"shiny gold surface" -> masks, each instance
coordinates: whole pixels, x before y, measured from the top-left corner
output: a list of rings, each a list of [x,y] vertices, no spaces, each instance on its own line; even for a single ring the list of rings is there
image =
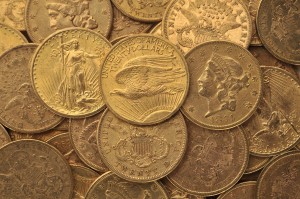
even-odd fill
[[[2,23],[8,25],[21,31],[24,30],[25,30],[25,7],[27,0],[3,0],[1,1],[0,2],[0,9],[1,7],[0,16],[0,23]]]

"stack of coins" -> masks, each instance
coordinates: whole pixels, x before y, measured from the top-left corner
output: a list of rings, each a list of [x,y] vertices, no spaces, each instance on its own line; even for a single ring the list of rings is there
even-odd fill
[[[59,0],[2,0],[0,18],[0,198],[7,199],[172,199],[233,199],[237,198],[254,199],[300,199],[300,68],[300,0],[294,0]]]

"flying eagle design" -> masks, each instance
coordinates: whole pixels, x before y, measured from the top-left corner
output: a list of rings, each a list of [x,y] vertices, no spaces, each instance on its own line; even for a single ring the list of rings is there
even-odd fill
[[[180,84],[176,82],[178,78],[184,77],[186,75],[184,70],[180,68],[174,68],[174,61],[175,57],[168,56],[170,57],[156,55],[148,56],[142,56],[129,60],[120,71],[118,71],[115,77],[116,82],[121,85],[125,87],[124,89],[115,89],[109,93],[112,95],[117,95],[134,100],[144,97],[148,97],[156,95],[165,93],[173,95],[185,89]]]

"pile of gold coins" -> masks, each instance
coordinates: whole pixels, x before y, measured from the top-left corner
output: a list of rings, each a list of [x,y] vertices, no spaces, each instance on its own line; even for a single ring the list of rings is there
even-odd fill
[[[7,199],[216,199],[300,199],[300,190],[300,98],[299,70],[300,58],[300,0],[26,0],[0,0],[0,124],[0,199]]]

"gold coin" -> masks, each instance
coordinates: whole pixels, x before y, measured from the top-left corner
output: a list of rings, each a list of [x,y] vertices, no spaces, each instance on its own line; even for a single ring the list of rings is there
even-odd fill
[[[34,134],[18,133],[20,132],[11,131],[9,132],[13,141],[16,141],[26,139],[34,139],[46,142],[48,140],[57,135],[64,133],[66,133],[66,131],[57,130],[53,129],[50,129],[50,130],[40,133]]]
[[[100,156],[97,145],[97,130],[100,120],[100,119],[103,114],[103,112],[101,112],[93,116],[81,119],[71,119],[69,125],[69,132],[72,145],[81,160],[87,165],[93,169],[104,173],[104,172],[108,171],[108,169],[103,162]]]
[[[150,32],[150,34],[152,34],[158,36],[163,36],[162,31],[162,23],[161,22],[159,23],[154,27],[153,28]]]
[[[241,125],[247,135],[250,142],[250,152],[255,155],[260,156],[271,156],[279,154],[294,147],[300,138],[300,134],[298,133],[300,130],[300,85],[296,79],[287,72],[281,69],[273,67],[262,67],[263,71],[263,96],[254,115],[246,122]]]
[[[0,194],[0,198],[38,198],[51,199],[55,198],[64,199],[71,199],[73,192],[73,180],[71,170],[67,162],[55,148],[43,142],[34,140],[23,140],[9,143],[0,149],[0,158],[2,161],[0,164],[0,182],[2,188]]]
[[[182,49],[184,53],[188,52],[189,50],[198,45],[205,42],[215,40],[221,40],[230,41],[240,45],[246,48],[249,46],[252,34],[252,23],[250,15],[246,6],[238,0],[223,1],[217,0],[208,1],[204,0],[191,1],[189,0],[174,0],[169,5],[162,21],[162,27],[163,35],[167,38],[174,44]]]
[[[152,26],[152,24],[150,23],[146,23],[137,21],[130,18],[123,14],[114,6],[113,7],[113,13],[114,17],[113,19],[112,30],[110,34],[110,41],[112,41],[123,36],[127,36],[131,34],[137,34],[147,32]]]
[[[92,184],[99,176],[100,175],[96,172],[86,167],[75,165],[71,165],[71,168],[74,179],[74,189],[73,198],[71,199],[84,199],[84,197],[86,194],[89,188]]]
[[[257,199],[288,199],[298,199],[300,195],[300,151],[292,151],[279,156],[277,158],[273,159],[263,171],[259,177],[257,187]]]
[[[165,176],[176,168],[183,156],[186,148],[187,140],[187,135],[185,122],[181,113],[179,112],[175,116],[164,122],[153,126],[142,126],[132,125],[119,119],[110,111],[106,111],[103,116],[99,125],[97,139],[99,151],[103,160],[110,170],[120,177],[129,181],[144,183],[157,180]]]
[[[239,198],[248,199],[256,199],[256,197],[257,187],[256,189],[257,183],[254,181],[247,181],[249,182],[240,183],[236,185],[231,189],[225,193],[224,193],[217,198],[218,199],[235,199]]]
[[[11,142],[11,139],[8,133],[4,127],[0,124],[0,148],[10,142]]]
[[[17,30],[9,26],[0,23],[0,39],[1,37],[0,44],[0,55],[5,51],[19,45],[27,43],[27,41],[25,37]]]
[[[68,162],[69,164],[78,165],[84,166],[84,165],[77,155],[75,151],[72,146],[70,139],[70,138],[68,131],[67,133],[62,133],[53,137],[46,141],[49,144],[53,146],[61,152],[61,153]]]
[[[262,86],[261,70],[256,59],[245,49],[235,44],[224,41],[215,41],[205,43],[194,48],[185,56],[189,67],[190,75],[190,84],[189,93],[186,100],[183,105],[182,109],[184,114],[194,122],[199,125],[206,128],[217,130],[233,128],[247,120],[254,112],[261,97],[261,84]]]
[[[33,42],[41,43],[43,40],[56,31],[66,28],[73,27],[84,28],[92,30],[107,37],[111,31],[113,15],[111,3],[109,0],[87,0],[83,1],[65,0],[28,0],[27,4],[25,16],[25,21],[28,34]]]
[[[300,65],[300,25],[299,21],[300,17],[300,1],[267,0],[263,0],[260,5],[258,12],[257,19],[257,25],[259,36],[264,46],[277,58],[283,61],[291,64]]]
[[[125,15],[129,17],[138,21],[147,22],[152,22],[161,21],[166,8],[171,0],[150,1],[146,0],[112,0],[113,4]]]
[[[162,187],[158,182],[138,183],[130,182],[120,178],[116,175],[111,172],[107,172],[101,176],[93,183],[84,199],[109,199],[113,198],[120,199],[159,199],[169,199],[165,191]]]
[[[245,171],[245,174],[248,174],[253,173],[261,169],[265,166],[267,165],[267,163],[272,159],[269,157],[262,157],[251,155],[249,157],[248,165]]]
[[[0,15],[0,23],[3,23],[12,27],[19,30],[25,30],[25,10],[26,0],[7,0],[5,1],[0,1],[1,12]]]
[[[32,87],[30,73],[30,61],[37,47],[37,44],[23,44],[15,47],[7,51],[0,56],[0,70],[1,88],[2,90],[0,100],[0,119],[1,123],[12,130],[24,133],[39,133],[52,128],[61,122],[63,119],[52,112],[42,103],[40,101],[34,92]]]
[[[36,92],[42,100],[51,110],[60,115],[67,117],[81,117],[93,115],[105,107],[101,96],[99,80],[99,73],[101,65],[111,45],[103,36],[87,29],[77,28],[70,28],[56,32],[47,38],[38,48],[32,60],[32,81]]]
[[[234,128],[229,130],[217,131],[210,130],[200,127],[188,120],[186,120],[189,142],[187,146],[187,151],[183,159],[179,165],[168,177],[173,184],[177,187],[189,193],[204,196],[217,195],[227,190],[236,184],[242,176],[247,166],[249,152],[246,138],[242,131],[238,128]]]
[[[152,124],[161,122],[172,116],[179,108],[183,102],[187,93],[189,76],[185,60],[181,53],[168,41],[160,37],[142,34],[141,35],[131,36],[118,42],[111,50],[105,60],[101,72],[100,83],[102,90],[103,98],[109,108],[115,115],[124,120],[136,124]]]

